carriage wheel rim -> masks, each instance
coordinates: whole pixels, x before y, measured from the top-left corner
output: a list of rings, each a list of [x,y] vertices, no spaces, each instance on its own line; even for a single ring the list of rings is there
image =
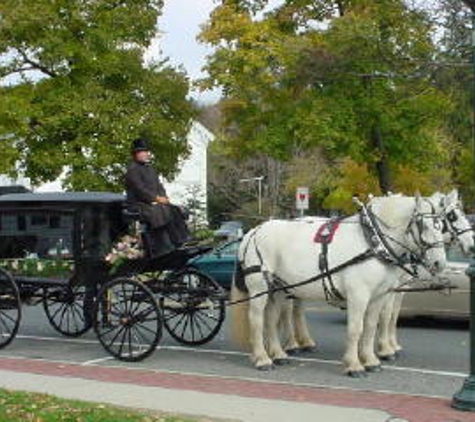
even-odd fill
[[[130,279],[119,278],[112,281],[103,286],[96,301],[95,320],[94,327],[99,340],[108,353],[121,360],[128,361],[139,361],[151,354],[156,348],[162,336],[162,320],[159,307],[151,291],[140,282]],[[147,301],[137,300],[137,293],[145,294]],[[127,283],[133,290],[129,291],[124,287]],[[114,287],[118,287],[114,293]]]

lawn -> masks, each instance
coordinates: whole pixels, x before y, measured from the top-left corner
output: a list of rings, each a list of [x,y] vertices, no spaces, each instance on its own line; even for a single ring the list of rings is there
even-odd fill
[[[59,421],[82,422],[159,422],[197,422],[197,419],[184,418],[175,416],[163,415],[134,411],[127,409],[105,405],[85,402],[61,399],[50,395],[43,394],[9,391],[4,389],[0,389],[0,421],[37,422],[54,422]]]

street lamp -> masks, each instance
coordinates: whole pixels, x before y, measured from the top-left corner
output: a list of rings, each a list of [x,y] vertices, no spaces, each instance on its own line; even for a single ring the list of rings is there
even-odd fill
[[[264,178],[264,176],[257,176],[259,177],[256,177],[241,179],[238,181],[242,183],[247,182],[252,182],[257,181],[258,183],[258,212],[260,216],[262,213],[262,181]]]
[[[471,411],[475,411],[475,256],[473,256],[470,265],[466,272],[470,279],[470,371],[469,375],[465,380],[461,390],[456,393],[453,397],[452,403],[452,407],[460,410]],[[470,8],[472,21],[472,37],[471,41],[473,69],[473,101],[473,126],[472,130],[474,146],[475,148],[475,0],[463,0],[466,5]],[[474,160],[475,163],[475,155]]]

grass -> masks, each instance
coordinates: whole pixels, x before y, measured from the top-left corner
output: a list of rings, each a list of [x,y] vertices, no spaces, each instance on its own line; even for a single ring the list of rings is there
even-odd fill
[[[187,422],[197,421],[197,419],[186,419],[181,417],[148,413],[130,410],[122,408],[99,404],[71,400],[61,399],[50,395],[34,393],[16,392],[0,389],[0,422],[8,421],[29,422],[54,422],[59,421],[82,422]]]

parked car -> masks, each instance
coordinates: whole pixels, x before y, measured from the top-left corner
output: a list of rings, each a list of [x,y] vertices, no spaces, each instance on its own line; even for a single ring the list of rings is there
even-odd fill
[[[208,253],[197,257],[189,261],[190,265],[209,275],[225,289],[230,290],[237,262],[237,254],[240,242],[240,240],[234,240],[229,242],[224,243]]]
[[[451,290],[440,292],[435,291],[427,292],[409,293],[405,295],[402,306],[401,313],[402,316],[432,316],[458,318],[469,318],[470,314],[469,298],[470,292],[470,281],[465,272],[469,265],[471,258],[464,255],[458,246],[452,246],[447,248],[447,266],[441,275],[450,282]]]
[[[222,238],[228,240],[241,239],[244,233],[244,224],[240,221],[226,221],[220,224],[222,225],[214,232],[214,236],[218,238]]]

